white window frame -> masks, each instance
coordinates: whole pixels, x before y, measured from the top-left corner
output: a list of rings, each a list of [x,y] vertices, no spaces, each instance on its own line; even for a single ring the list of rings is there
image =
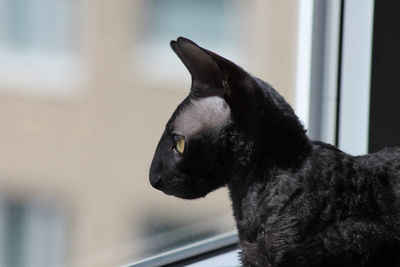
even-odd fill
[[[364,154],[368,152],[369,103],[371,71],[373,22],[374,0],[328,1],[319,1],[307,0],[301,3],[299,17],[299,34],[298,65],[296,105],[296,111],[305,124],[311,138],[333,144],[347,153],[355,155]],[[306,17],[311,13],[313,14],[312,19],[302,23],[302,17]]]
[[[370,87],[371,81],[372,44],[373,28],[374,0],[352,0],[350,1],[345,1],[345,6],[343,28],[342,57],[340,95],[338,147],[348,153],[355,155],[368,153],[369,121]]]

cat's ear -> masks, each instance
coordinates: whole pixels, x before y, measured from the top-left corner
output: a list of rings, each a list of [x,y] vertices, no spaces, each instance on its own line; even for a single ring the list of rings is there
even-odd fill
[[[171,47],[181,60],[191,74],[192,78],[191,95],[198,97],[204,97],[216,95],[222,96],[224,92],[223,77],[220,68],[213,58],[202,48],[193,42],[180,36],[176,41],[171,41]]]
[[[219,96],[225,99],[228,103],[233,111],[242,111],[245,107],[246,103],[250,96],[251,92],[254,88],[253,84],[254,80],[251,76],[240,67],[234,63],[220,56],[213,52],[199,46],[195,43],[183,37],[179,37],[176,41],[171,41],[171,47],[187,68],[191,74],[192,78],[192,85],[190,94],[196,97]]]

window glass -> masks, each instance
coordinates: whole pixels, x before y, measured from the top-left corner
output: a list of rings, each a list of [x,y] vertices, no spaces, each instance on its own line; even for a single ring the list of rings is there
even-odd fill
[[[221,188],[201,199],[185,200],[166,195],[152,188],[148,179],[149,168],[154,151],[167,121],[178,104],[187,96],[191,80],[189,73],[169,46],[170,40],[183,36],[242,65],[246,70],[276,86],[289,102],[293,103],[295,83],[297,8],[295,1],[286,2],[223,0],[151,0],[123,1],[95,0],[0,0],[0,266],[119,266],[235,229],[229,194],[226,188]]]

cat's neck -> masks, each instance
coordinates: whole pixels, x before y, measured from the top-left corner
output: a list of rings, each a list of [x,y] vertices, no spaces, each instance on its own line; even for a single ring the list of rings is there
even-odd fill
[[[233,213],[239,233],[240,238],[249,235],[248,231],[257,231],[261,224],[258,216],[260,211],[259,208],[258,196],[260,192],[268,190],[268,180],[270,180],[270,173],[261,172],[261,168],[255,165],[253,165],[248,171],[246,175],[243,173],[239,174],[231,179],[227,184],[232,202]]]
[[[274,199],[277,189],[288,182],[292,185],[296,182],[298,177],[289,175],[297,171],[292,169],[276,169],[270,168],[262,170],[262,166],[254,165],[246,175],[236,176],[235,179],[231,179],[227,184],[229,191],[232,204],[233,212],[239,235],[240,240],[244,240],[250,243],[254,243],[259,234],[261,234],[263,225],[279,206],[283,206],[280,202],[286,199]],[[288,195],[293,194],[297,187],[285,186]]]
[[[286,173],[290,175],[303,166],[303,164],[309,156],[311,151],[311,145],[307,137],[303,144],[300,143],[299,147],[293,146],[289,149],[284,150],[286,154],[286,158],[279,162],[278,153],[275,153],[275,161],[263,154],[264,152],[254,148],[254,154],[250,157],[247,165],[242,165],[241,169],[232,169],[226,184],[229,190],[235,219],[238,224],[238,229],[241,229],[240,222],[251,220],[253,225],[257,225],[257,211],[259,210],[258,203],[259,194],[267,194],[274,186],[278,180],[276,174]]]
[[[302,124],[291,107],[277,91],[273,89],[271,85],[259,79],[255,78],[248,81],[246,86],[253,89],[247,91],[251,95],[243,98],[245,103],[241,113],[234,114],[234,119],[238,126],[242,142],[235,142],[241,144],[241,148],[235,151],[240,151],[234,164],[237,169],[231,170],[227,183],[230,193],[234,210],[234,214],[237,222],[241,222],[241,217],[252,217],[252,214],[257,216],[257,194],[263,191],[269,190],[270,182],[274,177],[273,173],[286,172],[290,172],[301,167],[303,162],[307,159],[311,152],[312,146],[310,141]],[[252,222],[256,225],[256,220]]]

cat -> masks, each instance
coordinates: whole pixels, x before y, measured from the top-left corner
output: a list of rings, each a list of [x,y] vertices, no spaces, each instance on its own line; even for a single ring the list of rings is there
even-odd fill
[[[289,104],[267,83],[251,75],[234,63],[182,37],[169,44],[191,74],[192,82],[190,93],[177,108],[168,122],[157,147],[150,168],[150,182],[153,187],[167,194],[186,199],[204,197],[210,192],[224,186],[229,189],[233,212],[238,231],[241,263],[245,266],[281,267],[286,266],[400,266],[400,148],[387,148],[377,153],[360,156],[351,156],[331,145],[309,139],[303,126]]]

